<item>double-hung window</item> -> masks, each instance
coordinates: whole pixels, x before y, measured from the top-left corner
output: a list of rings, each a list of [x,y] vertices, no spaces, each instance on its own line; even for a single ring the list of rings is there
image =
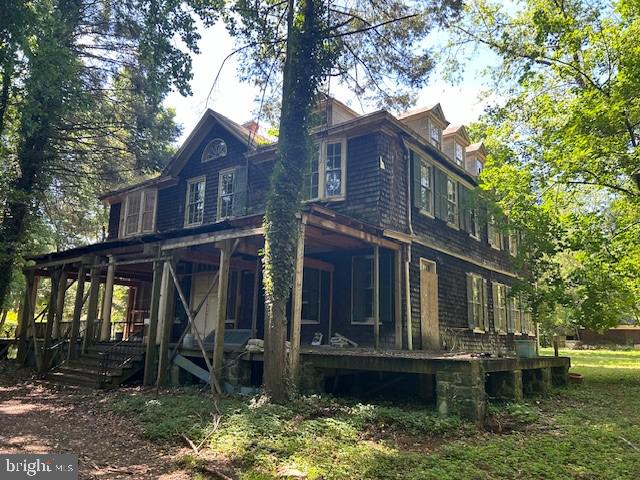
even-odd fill
[[[506,285],[494,282],[492,283],[493,296],[494,327],[496,331],[507,333],[507,314],[506,291]]]
[[[490,246],[498,250],[502,250],[502,235],[499,229],[498,229],[495,217],[491,216],[487,225],[488,231],[488,241]]]
[[[346,167],[346,142],[343,138],[342,140],[330,140],[321,142],[313,147],[310,160],[305,173],[304,186],[303,190],[304,200],[338,200],[343,199],[345,195]]]
[[[442,132],[440,128],[436,125],[432,123],[430,125],[430,141],[436,148],[440,149],[441,145],[441,138]]]
[[[447,178],[447,217],[446,219],[448,224],[455,227],[459,227],[459,217],[458,194],[458,185],[456,181],[451,179],[452,178]]]
[[[419,202],[422,210],[428,214],[433,215],[433,167],[423,162],[420,162],[420,181]]]
[[[454,159],[456,164],[464,168],[465,162],[465,152],[464,148],[461,144],[457,143],[455,143],[454,150]]]
[[[472,238],[479,240],[480,238],[479,210],[476,208],[470,208],[470,218],[469,233]]]
[[[509,234],[509,249],[510,255],[514,256],[515,258],[518,254],[518,246],[519,240],[518,236],[516,232],[512,232],[510,233]]]
[[[487,310],[486,289],[486,280],[477,274],[467,273],[467,297],[468,323],[469,327],[475,331],[481,332],[485,331]]]
[[[519,298],[515,295],[510,295],[508,300],[509,306],[510,329],[517,335],[521,332],[521,318],[520,303]]]
[[[234,209],[235,187],[235,180],[236,173],[235,169],[230,169],[220,172],[219,176],[218,197],[218,210],[217,219],[220,220],[233,216]]]
[[[194,226],[202,224],[204,212],[205,188],[205,177],[198,177],[187,181],[186,207],[185,210],[185,227]]]
[[[153,231],[155,226],[155,219],[156,201],[157,193],[154,188],[149,190],[140,190],[132,193],[127,196],[124,203],[123,230],[123,236],[130,236]]]

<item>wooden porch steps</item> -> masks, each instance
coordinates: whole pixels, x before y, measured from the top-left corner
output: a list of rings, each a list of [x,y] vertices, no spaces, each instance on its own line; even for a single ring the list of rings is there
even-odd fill
[[[145,353],[144,348],[141,349],[139,344],[133,345],[129,348],[125,345],[119,345],[118,350],[113,349],[114,343],[108,342],[102,342],[89,347],[86,353],[81,354],[48,374],[47,378],[53,382],[69,386],[92,388],[110,388],[118,386],[126,382],[139,373],[144,369]],[[110,365],[106,372],[101,372],[103,358],[106,353],[110,355]]]

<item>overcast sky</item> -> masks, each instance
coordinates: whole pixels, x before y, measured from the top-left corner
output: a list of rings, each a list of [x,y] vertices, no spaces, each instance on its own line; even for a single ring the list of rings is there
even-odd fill
[[[200,27],[201,39],[199,43],[201,53],[193,56],[193,64],[192,97],[183,97],[177,93],[170,94],[165,101],[166,105],[175,108],[177,122],[184,128],[180,142],[187,136],[203,114],[207,106],[225,115],[238,123],[243,123],[251,119],[256,105],[254,101],[258,94],[258,90],[240,82],[237,77],[237,63],[233,58],[226,62],[215,89],[211,91],[212,83],[223,60],[234,48],[234,43],[220,22],[217,26],[208,28]],[[480,71],[491,58],[487,53],[475,57],[472,65],[467,69],[463,80],[459,85],[453,86],[448,84],[437,74],[432,76],[428,87],[420,92],[417,107],[440,102],[447,118],[453,124],[467,124],[477,119],[484,109],[488,101],[479,101],[483,88],[480,77]],[[358,102],[347,94],[343,93],[334,95],[358,112],[363,113]]]

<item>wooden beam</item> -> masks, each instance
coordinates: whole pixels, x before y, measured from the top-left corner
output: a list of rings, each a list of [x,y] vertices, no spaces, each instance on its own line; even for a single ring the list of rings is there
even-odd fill
[[[402,303],[402,256],[401,251],[396,251],[394,255],[394,311],[395,333],[395,348],[401,350],[402,348]]]
[[[398,250],[400,245],[389,240],[349,226],[343,225],[332,220],[323,219],[309,214],[307,222],[311,224],[331,231],[338,232],[351,237],[357,238],[367,243],[393,250]]]
[[[157,337],[160,302],[160,296],[162,285],[163,262],[160,259],[153,263],[153,279],[150,306],[150,316],[148,329],[146,350],[143,381],[143,385],[147,386],[152,385],[154,380],[157,376],[156,368],[158,359]]]
[[[223,232],[197,234],[186,238],[177,239],[165,242],[161,247],[162,250],[170,250],[205,244],[214,243],[231,239],[235,239],[264,234],[264,227],[257,227],[255,228],[245,228],[222,231]]]
[[[304,267],[306,267],[324,271],[328,272],[332,272],[335,270],[335,266],[331,263],[316,259],[307,257],[304,257]]]
[[[114,285],[116,265],[113,261],[113,257],[110,257],[107,269],[107,274],[105,282],[105,287],[103,300],[102,319],[100,337],[100,341],[108,341],[111,337],[111,321],[112,305]]]
[[[87,349],[94,341],[95,326],[97,321],[99,295],[100,283],[100,265],[96,263],[94,257],[90,270],[90,287],[88,304],[86,322],[86,328],[82,348],[82,352],[85,353]]]
[[[329,272],[329,298],[328,329],[328,334],[327,343],[329,343],[332,334],[333,314],[333,298],[334,276],[334,272]]]
[[[410,279],[410,250],[406,249],[405,251],[404,272],[405,296],[405,307],[407,319],[407,350],[413,350],[412,321],[412,313]]]
[[[76,358],[77,354],[77,345],[76,345],[80,330],[82,310],[84,303],[84,289],[86,273],[86,267],[84,263],[81,263],[78,271],[76,293],[69,341],[68,356],[67,355],[68,360]]]
[[[60,287],[61,271],[58,269],[51,274],[51,282],[49,301],[49,306],[47,314],[47,318],[45,327],[45,331],[42,349],[42,360],[39,371],[40,375],[45,375],[49,367],[50,354],[49,349],[51,341],[53,326],[57,309],[58,291]]]
[[[376,350],[380,348],[380,319],[379,306],[380,300],[379,289],[380,283],[379,279],[380,267],[380,261],[379,246],[374,244],[373,251],[374,249],[373,262],[373,313],[374,335],[374,342]]]
[[[297,385],[298,375],[301,329],[302,311],[302,296],[304,263],[305,233],[305,216],[303,216],[299,227],[296,251],[296,259],[292,297],[291,320],[290,348],[289,357],[289,368],[292,385]]]
[[[229,279],[229,274],[230,258],[232,254],[232,245],[230,240],[226,240],[221,244],[220,255],[219,277],[218,281],[217,312],[214,349],[212,361],[211,378],[211,384],[213,385],[216,378],[222,378],[225,322],[227,315],[227,303]]]
[[[64,308],[65,296],[67,288],[67,280],[68,276],[66,271],[61,270],[59,280],[56,303],[56,309],[55,313],[53,329],[52,334],[52,338],[56,339],[60,339],[62,336],[62,327]]]
[[[256,268],[254,274],[253,291],[252,306],[251,329],[251,334],[252,338],[255,338],[257,334],[257,328],[258,310],[259,298],[260,278],[262,271],[262,259],[258,256],[256,259]]]
[[[164,386],[167,381],[169,343],[173,324],[174,306],[174,295],[175,289],[171,271],[173,267],[174,260],[165,260],[163,270],[162,276],[161,299],[159,315],[160,335],[160,342],[158,358],[158,369],[156,381],[156,387]]]

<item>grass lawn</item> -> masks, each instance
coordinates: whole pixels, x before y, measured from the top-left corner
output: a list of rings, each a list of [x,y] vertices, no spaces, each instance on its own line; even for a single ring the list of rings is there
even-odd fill
[[[145,394],[117,396],[113,409],[136,413],[147,437],[162,442],[180,443],[185,436],[197,444],[209,445],[211,454],[235,467],[233,478],[250,479],[276,479],[278,469],[294,468],[307,474],[310,479],[570,479],[640,479],[640,351],[561,351],[572,358],[573,370],[584,375],[584,384],[555,390],[548,398],[529,398],[525,404],[490,406],[491,424],[500,426],[501,434],[485,432],[454,418],[441,419],[430,409],[413,406],[402,407],[314,397],[302,398],[285,407],[229,398],[214,403],[207,395],[189,392],[162,395],[157,399]],[[204,461],[195,455],[186,455],[181,463],[199,471]]]

